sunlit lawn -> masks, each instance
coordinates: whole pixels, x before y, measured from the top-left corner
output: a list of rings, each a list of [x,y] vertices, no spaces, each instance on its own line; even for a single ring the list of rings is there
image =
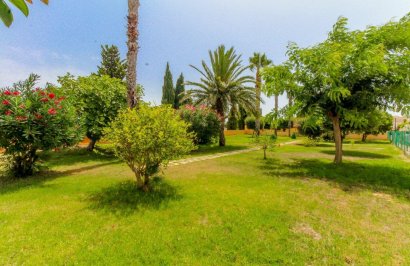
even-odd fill
[[[341,167],[331,164],[333,147],[325,143],[313,148],[296,145],[282,146],[269,153],[269,160],[262,160],[262,151],[258,151],[168,168],[155,183],[152,194],[136,192],[131,171],[123,164],[109,156],[92,154],[82,151],[52,153],[41,157],[49,160],[50,172],[30,179],[3,183],[0,189],[0,264],[58,265],[65,264],[78,264],[99,265],[103,264],[130,265],[142,264],[205,265],[243,264],[328,265],[410,265],[410,161],[389,143],[345,144],[345,162]],[[238,146],[246,142],[238,136]]]

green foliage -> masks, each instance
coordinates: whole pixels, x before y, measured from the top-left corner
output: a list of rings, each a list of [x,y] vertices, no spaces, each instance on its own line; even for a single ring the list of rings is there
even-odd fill
[[[295,44],[290,44],[288,52],[295,74],[296,79],[301,88],[295,90],[296,99],[300,105],[301,114],[310,114],[313,110],[320,112],[324,117],[328,117],[337,126],[333,127],[337,150],[336,155],[340,155],[336,162],[341,162],[341,136],[340,132],[343,127],[352,129],[362,127],[366,122],[366,115],[378,109],[392,109],[405,113],[409,111],[410,101],[410,81],[409,76],[410,62],[409,41],[395,37],[395,33],[410,30],[410,25],[408,19],[403,19],[399,22],[390,22],[384,26],[378,27],[370,27],[363,31],[349,31],[347,27],[347,19],[341,17],[334,26],[328,37],[324,42],[308,48],[300,48]]]
[[[291,139],[295,140],[297,137],[296,133],[294,132],[293,132],[290,137]]]
[[[236,113],[230,112],[228,119],[227,125],[227,129],[230,130],[237,130],[238,128],[238,120],[235,114]]]
[[[93,75],[86,77],[80,77],[76,79],[68,74],[68,75],[58,78],[62,89],[73,98],[76,99],[74,103],[77,109],[79,115],[83,117],[87,137],[93,140],[88,150],[92,150],[96,141],[100,140],[103,135],[103,131],[117,115],[120,109],[126,107],[126,89],[125,85],[121,80],[104,76]]]
[[[12,23],[14,18],[10,8],[7,3],[6,0],[1,0],[0,3],[0,18],[7,27],[10,27]],[[7,0],[12,4],[18,9],[27,17],[29,14],[29,9],[26,3],[27,2],[32,3],[32,1],[30,0]],[[48,0],[41,0],[43,3],[48,4]]]
[[[234,108],[238,113],[240,107],[250,112],[255,113],[255,89],[248,85],[254,83],[254,78],[243,73],[250,67],[242,66],[241,56],[237,55],[233,47],[227,50],[222,44],[215,52],[209,51],[211,65],[209,66],[202,60],[202,69],[194,66],[191,66],[201,74],[201,82],[187,82],[187,84],[198,88],[188,91],[194,98],[194,103],[197,105],[204,104],[210,107],[217,112],[221,119],[219,146],[225,146],[224,125],[226,115],[230,108]]]
[[[172,74],[170,70],[170,66],[168,62],[166,68],[166,69],[164,77],[164,83],[162,89],[162,99],[161,103],[164,104],[166,104],[174,106],[176,97],[175,96],[175,91],[173,83],[173,79]]]
[[[80,124],[70,100],[66,98],[62,91],[51,87],[44,89],[34,88],[40,76],[32,74],[27,80],[16,83],[12,87],[1,91],[0,98],[0,147],[5,149],[6,155],[11,155],[11,169],[15,177],[24,177],[34,174],[37,157],[36,151],[40,150],[48,150],[63,146],[70,146],[76,144],[81,137],[81,124]]]
[[[218,137],[220,128],[220,123],[219,119],[217,115],[214,111],[209,109],[204,106],[197,108],[191,105],[186,105],[179,110],[179,114],[183,120],[189,124],[188,131],[195,135],[194,142],[197,144],[211,144],[212,140]]]
[[[259,146],[263,151],[264,153],[264,160],[266,160],[267,159],[266,152],[269,149],[273,148],[277,139],[278,138],[274,135],[270,136],[266,134],[259,134],[261,135],[257,135],[255,139],[255,145]],[[271,137],[274,136],[276,137]]]
[[[256,120],[254,116],[250,116],[246,118],[245,121],[245,122],[247,129],[255,130],[256,127],[255,124],[256,126],[255,122]]]
[[[102,59],[100,67],[99,65],[97,74],[100,76],[106,75],[112,78],[116,78],[124,81],[126,74],[127,64],[125,60],[121,60],[120,53],[117,46],[113,45],[111,46],[105,45],[101,47],[102,51],[101,52],[101,57]]]
[[[112,122],[111,127],[107,129],[107,139],[111,141],[114,145],[115,154],[127,164],[135,174],[137,182],[137,186],[145,190],[149,188],[149,182],[151,177],[158,172],[160,166],[166,166],[171,159],[175,159],[195,149],[193,142],[194,133],[187,133],[189,125],[178,116],[170,106],[151,107],[146,105],[141,105],[138,110],[132,109],[125,110],[119,114],[116,120]]]
[[[175,96],[174,107],[175,109],[179,109],[181,105],[184,105],[189,104],[190,101],[188,100],[183,100],[183,99],[185,95],[185,83],[183,73],[181,73],[176,83],[175,90]]]

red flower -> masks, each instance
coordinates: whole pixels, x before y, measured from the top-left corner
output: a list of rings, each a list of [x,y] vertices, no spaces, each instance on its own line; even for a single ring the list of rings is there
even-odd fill
[[[50,93],[49,95],[48,93],[48,97],[51,99],[54,99],[55,98],[55,94],[54,93]]]
[[[55,109],[54,108],[50,108],[48,111],[48,114],[52,115],[56,115],[57,113]]]
[[[16,91],[14,91],[13,94],[15,96],[19,96],[20,94],[20,92]]]
[[[48,98],[43,98],[39,101],[44,102],[48,102],[49,101]]]
[[[45,96],[47,94],[45,92],[40,90],[40,95]]]
[[[12,93],[8,90],[7,90],[3,93],[6,95],[11,95]]]
[[[37,113],[36,115],[35,113],[35,118],[38,119],[42,119],[43,116],[42,115]]]
[[[10,110],[6,110],[5,112],[5,116],[6,115],[8,116],[12,114],[12,111]]]
[[[10,105],[10,102],[7,100],[3,100],[2,104],[5,105]]]

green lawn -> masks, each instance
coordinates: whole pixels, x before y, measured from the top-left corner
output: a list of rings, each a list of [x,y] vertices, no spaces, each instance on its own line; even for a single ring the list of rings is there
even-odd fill
[[[345,144],[345,162],[341,167],[331,164],[333,149],[331,145],[324,143],[317,147],[309,148],[299,145],[282,146],[270,152],[268,161],[262,160],[262,151],[258,151],[168,168],[156,182],[152,193],[144,194],[135,190],[132,173],[125,165],[110,157],[81,151],[51,153],[41,156],[49,161],[50,172],[27,180],[3,182],[0,191],[0,264],[56,265],[67,264],[99,264],[134,265],[139,264],[208,265],[242,264],[265,265],[279,264],[292,265],[410,265],[410,162],[393,146],[385,142],[365,144]],[[238,138],[239,147],[245,141]]]

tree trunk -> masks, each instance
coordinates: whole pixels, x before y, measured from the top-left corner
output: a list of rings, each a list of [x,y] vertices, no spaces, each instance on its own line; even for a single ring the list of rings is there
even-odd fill
[[[87,151],[91,152],[93,151],[95,147],[96,141],[95,139],[90,139],[89,145],[87,147]]]
[[[260,111],[261,95],[261,79],[259,67],[257,67],[256,72],[256,84],[255,88],[256,92],[256,105],[255,103],[256,109],[255,128],[256,135],[259,136],[260,134],[261,125],[260,120],[261,115]]]
[[[225,113],[223,103],[221,99],[219,97],[216,101],[216,111],[219,117],[220,121],[220,127],[219,142],[219,146],[221,146],[221,147],[226,145],[225,140],[224,129],[225,131]]]
[[[337,116],[331,116],[332,124],[333,124],[333,128],[335,143],[335,147],[336,151],[335,154],[334,163],[338,164],[342,163],[342,158],[343,154],[342,147],[342,137],[340,125],[340,118]]]
[[[276,137],[277,135],[277,125],[276,125],[278,118],[278,113],[279,109],[278,104],[278,99],[279,95],[277,94],[276,93],[274,97],[275,101],[275,124],[274,133]]]
[[[366,142],[367,138],[368,135],[365,133],[362,135],[362,142]]]
[[[127,18],[128,22],[127,35],[128,39],[127,44],[128,48],[127,57],[127,95],[128,107],[132,108],[136,107],[138,104],[136,92],[135,93],[137,82],[137,68],[138,44],[138,38],[139,34],[138,29],[138,10],[140,5],[139,0],[128,0],[128,14]]]
[[[25,177],[30,176],[34,174],[34,165],[38,157],[36,154],[36,149],[33,148],[25,153],[21,154],[17,156],[13,157],[12,171],[15,177]]]
[[[267,158],[266,153],[266,148],[262,149],[264,150],[264,160],[268,159]]]
[[[289,116],[288,127],[289,131],[288,135],[290,138],[291,134],[292,122],[292,117]],[[290,96],[288,92],[288,107],[291,108],[293,104],[293,99],[291,95]]]

